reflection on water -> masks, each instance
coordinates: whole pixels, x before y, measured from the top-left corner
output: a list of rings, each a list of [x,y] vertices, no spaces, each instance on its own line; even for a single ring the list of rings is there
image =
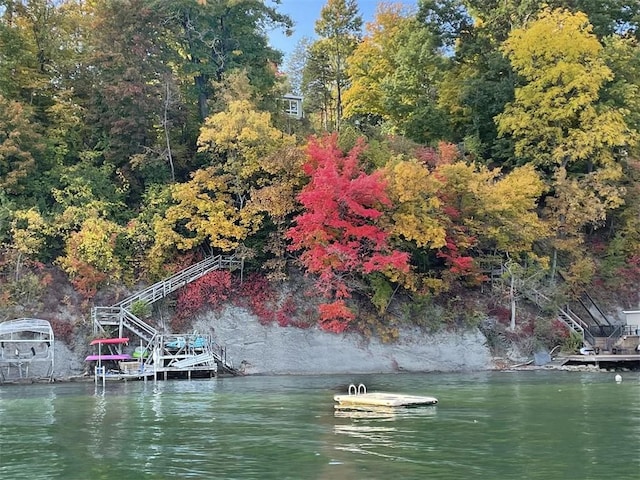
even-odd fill
[[[437,407],[433,406],[427,406],[416,408],[409,408],[395,407],[379,406],[361,407],[351,406],[347,408],[335,408],[334,415],[337,418],[348,418],[356,420],[361,419],[392,420],[400,418],[415,418],[435,415],[437,412]]]
[[[633,479],[640,470],[640,403],[640,378],[626,374],[623,382],[617,385],[604,374],[566,374],[557,372],[405,375],[294,377],[251,377],[187,381],[114,383],[96,391],[94,384],[0,386],[0,479],[169,479],[173,478],[270,479],[467,479]],[[362,382],[376,390],[438,396],[438,406],[412,408],[334,409],[333,395],[349,384]]]
[[[56,468],[57,460],[57,451],[51,448],[53,440],[52,431],[56,423],[56,394],[54,388],[48,388],[42,391],[42,396],[22,399],[4,396],[0,389],[0,478],[7,479],[18,478],[22,475],[23,465],[32,465],[32,478],[49,478]],[[39,460],[36,464],[32,464],[31,460],[34,445],[38,446],[38,454]],[[12,452],[11,456],[5,455],[8,451]]]

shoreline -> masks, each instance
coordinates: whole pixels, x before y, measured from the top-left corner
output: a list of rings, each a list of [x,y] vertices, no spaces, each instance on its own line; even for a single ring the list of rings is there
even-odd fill
[[[516,364],[491,368],[483,370],[473,370],[473,372],[495,372],[499,373],[549,371],[576,373],[627,373],[640,372],[640,370],[626,369],[615,369],[603,368],[593,365],[566,365],[550,364],[544,365]],[[77,383],[91,383],[95,382],[94,376],[90,374],[75,375],[55,377],[51,380],[44,378],[26,378],[5,380],[0,382],[0,387],[6,386],[60,384]],[[298,374],[284,373],[256,373],[240,375],[238,376],[257,376],[274,377],[283,376],[294,377],[340,375],[366,375],[387,374],[391,373],[400,374],[439,374],[443,373],[452,374],[458,373],[462,374],[471,372],[468,370],[461,370],[459,371],[428,371],[366,372],[352,372],[331,373],[322,372]],[[223,378],[233,378],[237,376],[229,374],[221,374],[211,378],[193,379],[197,380],[211,380]],[[110,380],[110,382],[134,382],[145,381],[141,378],[129,378],[131,379]],[[184,379],[173,379],[165,380],[158,378],[158,382],[173,381],[191,381]]]

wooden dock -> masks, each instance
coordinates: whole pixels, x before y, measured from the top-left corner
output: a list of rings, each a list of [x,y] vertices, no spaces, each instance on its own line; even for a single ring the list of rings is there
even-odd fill
[[[601,368],[628,368],[634,370],[640,370],[640,354],[630,353],[624,353],[620,354],[608,354],[586,355],[571,355],[561,358],[562,365],[592,365]]]

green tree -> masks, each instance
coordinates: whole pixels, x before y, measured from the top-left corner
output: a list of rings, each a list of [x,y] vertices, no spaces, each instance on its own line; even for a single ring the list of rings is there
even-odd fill
[[[154,125],[158,124],[163,107],[163,80],[168,74],[163,47],[158,40],[162,18],[142,0],[106,0],[98,4],[92,20],[93,31],[89,37],[93,47],[87,55],[83,82],[90,82],[91,90],[86,93],[87,121],[93,124],[91,146],[102,152],[106,160],[126,172],[130,183],[135,185],[136,181],[129,172],[129,161],[132,156],[143,152],[154,144],[156,137]]]
[[[329,62],[329,57],[324,44],[320,42],[315,42],[308,48],[307,59],[303,72],[301,88],[304,96],[304,110],[307,114],[316,113],[319,115],[319,121],[316,122],[318,130],[328,131],[331,125],[335,125],[335,101],[333,97],[332,86],[333,77]]]
[[[61,26],[61,16],[55,3],[48,0],[32,0],[26,1],[8,1],[0,2],[0,30],[0,94],[8,98],[31,106],[38,122],[46,123],[46,109],[54,103],[53,98],[55,87],[57,60],[63,50],[62,40],[60,36],[64,34],[64,30]]]
[[[438,41],[435,35],[410,12],[398,5],[379,7],[375,22],[367,25],[368,33],[349,58],[350,87],[345,93],[345,115],[363,124],[381,124],[386,132],[403,135],[419,142],[434,142],[448,136],[447,117],[438,107],[436,101],[439,89],[438,84],[448,62],[438,50]]]
[[[176,65],[180,77],[191,82],[191,86],[200,120],[204,120],[209,115],[210,107],[209,103],[215,96],[213,82],[221,82],[225,72],[245,68],[255,87],[260,91],[268,91],[275,83],[275,70],[272,66],[280,63],[281,54],[268,46],[267,32],[272,29],[279,28],[289,32],[293,24],[289,17],[278,12],[276,6],[270,6],[260,0],[226,0],[193,2],[193,0],[179,0],[168,2],[161,0],[148,0],[151,7],[161,13],[166,30],[163,34],[166,38],[167,46],[173,49],[180,60]]]
[[[354,50],[360,38],[362,23],[356,0],[328,0],[326,4],[322,9],[320,19],[316,21],[315,30],[318,35],[328,61],[332,79],[332,90],[335,94],[335,120],[334,129],[339,130],[341,125],[343,104],[342,97],[343,91],[348,84],[348,76],[346,75],[347,59]]]

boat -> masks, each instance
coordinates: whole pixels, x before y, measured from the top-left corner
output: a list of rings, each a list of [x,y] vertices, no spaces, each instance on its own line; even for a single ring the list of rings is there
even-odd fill
[[[353,385],[349,386],[348,394],[335,394],[333,399],[337,402],[336,409],[340,408],[344,409],[355,408],[380,407],[405,407],[432,406],[438,404],[438,399],[430,396],[421,396],[384,392],[377,392],[367,393],[366,387],[363,383],[357,386]]]

